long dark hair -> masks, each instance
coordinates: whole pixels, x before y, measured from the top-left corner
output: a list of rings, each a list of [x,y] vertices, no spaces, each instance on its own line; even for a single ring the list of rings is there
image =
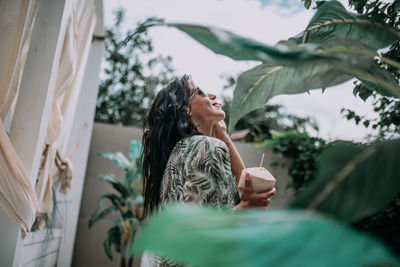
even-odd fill
[[[167,162],[176,143],[185,137],[197,134],[200,134],[188,113],[190,112],[190,96],[194,93],[189,86],[193,83],[190,76],[184,75],[182,78],[174,80],[165,87],[157,94],[151,107],[144,126],[144,133],[142,141],[143,149],[142,170],[144,181],[143,194],[144,192],[144,216],[150,215],[159,204],[160,200],[160,195],[161,181]]]

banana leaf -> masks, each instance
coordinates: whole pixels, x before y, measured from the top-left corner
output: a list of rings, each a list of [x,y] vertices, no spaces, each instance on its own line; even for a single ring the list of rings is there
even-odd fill
[[[312,89],[325,88],[340,84],[355,77],[365,80],[372,84],[371,88],[384,95],[400,97],[400,88],[396,79],[387,70],[380,68],[374,60],[375,52],[357,40],[331,39],[320,45],[317,52],[334,56],[337,60],[323,61],[319,60],[311,61],[295,67],[264,64],[259,65],[241,74],[238,79],[234,91],[234,95],[232,103],[229,125],[229,131],[232,132],[237,121],[248,113],[261,107],[270,99],[274,96],[282,94],[297,94],[305,92]]]
[[[231,32],[215,27],[192,24],[168,23],[167,26],[174,27],[184,32],[203,45],[210,49],[217,54],[225,55],[235,60],[252,60],[261,61],[265,63],[283,65],[295,66],[303,63],[308,60],[329,60],[333,59],[327,55],[313,53],[317,45],[312,44],[298,45],[290,47],[290,48],[283,44],[276,46],[270,46],[257,41],[239,36]]]
[[[388,46],[400,39],[400,32],[391,26],[379,21],[375,21],[366,16],[348,12],[340,2],[336,1],[323,1],[323,5],[320,5],[317,11],[309,23],[305,31],[290,39],[293,42],[298,44],[303,43],[320,43],[335,38],[342,38],[358,40],[375,50]]]
[[[381,243],[366,235],[335,221],[326,218],[315,213],[291,210],[250,211],[234,213],[219,211],[203,207],[191,205],[181,205],[168,208],[152,218],[139,234],[133,244],[128,250],[129,254],[146,251],[150,251],[168,258],[195,266],[237,267],[248,266],[252,267],[265,266],[358,266],[375,265],[394,266],[400,263]]]
[[[292,204],[292,207],[312,209],[349,222],[357,221],[374,213],[385,207],[395,196],[400,190],[400,181],[399,177],[400,169],[400,165],[398,159],[398,154],[400,150],[400,139],[389,141],[379,142],[369,146],[344,142],[335,143],[324,149],[318,160],[318,173],[315,181],[303,192],[298,196]]]

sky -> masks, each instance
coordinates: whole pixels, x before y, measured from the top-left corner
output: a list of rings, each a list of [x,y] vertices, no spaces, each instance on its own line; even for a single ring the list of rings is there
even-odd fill
[[[126,9],[126,26],[133,29],[138,22],[152,16],[163,18],[168,22],[182,22],[216,26],[247,38],[251,38],[273,46],[280,40],[287,39],[303,31],[312,17],[315,11],[304,9],[300,0],[157,0],[104,0],[105,27],[113,26],[113,18],[112,11],[121,6]],[[368,117],[375,117],[371,99],[364,102],[358,97],[353,97],[353,80],[337,86],[328,88],[323,94],[319,89],[298,95],[281,95],[273,98],[267,103],[272,104],[282,104],[285,108],[285,112],[303,116],[310,116],[315,118],[320,128],[320,132],[311,134],[330,140],[336,139],[362,141],[366,135],[373,133],[372,129],[366,129],[362,126],[357,126],[352,122],[347,121],[340,113],[341,108],[348,108]],[[222,74],[235,75],[256,65],[256,62],[236,61],[221,55],[217,55],[207,48],[201,45],[185,34],[173,28],[156,27],[149,30],[149,34],[152,39],[156,51],[163,55],[172,57],[174,66],[178,75],[190,74],[197,85],[218,96],[222,96],[222,89],[225,81],[221,76]],[[340,1],[347,7],[347,0]]]

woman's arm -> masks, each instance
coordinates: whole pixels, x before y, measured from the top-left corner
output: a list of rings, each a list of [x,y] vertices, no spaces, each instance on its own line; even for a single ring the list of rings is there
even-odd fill
[[[251,177],[249,173],[245,173],[245,186],[244,191],[241,197],[239,204],[234,207],[234,211],[246,208],[265,208],[269,205],[270,199],[276,192],[275,187],[267,192],[258,194],[253,192],[251,184]],[[240,177],[242,171],[245,167],[240,155],[226,131],[226,126],[225,121],[221,120],[213,126],[214,137],[219,139],[225,143],[228,147],[230,156],[231,164],[231,168],[232,172],[236,178],[236,185],[237,187]]]
[[[214,137],[221,140],[222,141],[226,144],[229,150],[231,164],[231,168],[232,172],[236,178],[236,185],[238,185],[241,173],[245,166],[237,150],[229,136],[226,130],[226,126],[225,121],[221,120],[213,126],[213,129]]]

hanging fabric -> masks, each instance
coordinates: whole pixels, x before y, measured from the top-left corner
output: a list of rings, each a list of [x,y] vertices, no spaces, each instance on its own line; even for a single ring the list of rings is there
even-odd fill
[[[17,94],[22,75],[29,46],[32,27],[37,11],[38,1],[15,0],[2,3],[2,7],[0,15],[0,33],[5,37],[0,44],[0,153],[0,208],[6,212],[21,228],[24,234],[29,231],[34,221],[38,204],[37,199],[28,174],[15,151],[5,130],[3,121],[8,112]]]
[[[94,1],[84,1],[83,6],[78,13],[75,7],[75,1],[69,1],[72,10],[66,31],[60,62],[53,102],[42,158],[43,158],[36,188],[39,204],[39,212],[44,213],[51,212],[53,207],[53,193],[52,188],[53,182],[57,184],[61,193],[66,194],[71,185],[73,174],[73,168],[71,161],[73,155],[63,152],[69,137],[70,123],[73,119],[74,112],[70,111],[76,107],[70,101],[77,101],[77,97],[71,97],[79,94],[81,88],[78,77],[84,70],[84,56],[88,51],[92,36],[95,22],[95,10]]]

